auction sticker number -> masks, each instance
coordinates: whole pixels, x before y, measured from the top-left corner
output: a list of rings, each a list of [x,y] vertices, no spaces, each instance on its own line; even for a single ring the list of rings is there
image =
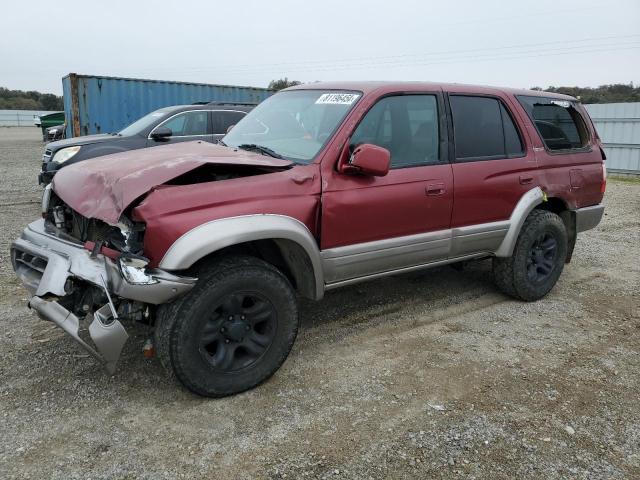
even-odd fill
[[[330,104],[351,105],[359,98],[360,94],[346,93],[325,93],[318,98],[315,103],[318,104]]]

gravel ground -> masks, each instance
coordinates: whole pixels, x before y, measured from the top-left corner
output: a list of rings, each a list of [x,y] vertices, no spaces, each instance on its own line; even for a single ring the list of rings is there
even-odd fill
[[[281,370],[263,386],[232,398],[208,400],[193,396],[167,378],[156,360],[145,360],[140,352],[148,333],[143,326],[133,328],[117,373],[109,377],[64,334],[26,310],[27,295],[13,276],[8,254],[9,243],[39,211],[36,175],[42,148],[37,129],[0,129],[0,167],[5,174],[0,189],[2,247],[0,257],[0,478],[294,478],[640,478],[640,182],[610,181],[606,197],[607,213],[602,225],[580,236],[572,264],[567,266],[556,287],[544,300],[527,304],[500,295],[491,283],[490,262],[477,262],[461,272],[446,268],[380,280],[329,293],[323,302],[301,304],[302,328],[293,352]]]

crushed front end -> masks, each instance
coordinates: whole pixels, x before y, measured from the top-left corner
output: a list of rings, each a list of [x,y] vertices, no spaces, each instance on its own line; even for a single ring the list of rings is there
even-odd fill
[[[130,222],[124,215],[118,225],[112,226],[98,220],[84,218],[60,200],[48,185],[43,196],[43,218],[30,224],[11,246],[11,257],[14,271],[32,296],[28,304],[42,319],[52,321],[64,330],[112,373],[128,336],[121,321],[148,321],[154,305],[168,302],[190,290],[195,284],[196,278],[180,276],[149,267],[142,251],[143,225]]]

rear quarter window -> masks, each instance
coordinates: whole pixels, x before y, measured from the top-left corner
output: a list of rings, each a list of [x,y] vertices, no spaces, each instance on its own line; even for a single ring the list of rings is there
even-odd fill
[[[585,122],[576,107],[576,102],[551,98],[532,96],[517,96],[518,100],[523,107],[534,124],[548,150],[557,151],[583,149],[588,145],[589,138]]]

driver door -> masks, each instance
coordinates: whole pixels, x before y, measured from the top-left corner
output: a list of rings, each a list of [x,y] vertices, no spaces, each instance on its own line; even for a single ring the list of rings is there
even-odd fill
[[[391,154],[390,172],[384,177],[376,177],[342,174],[334,170],[326,181],[322,196],[322,218],[321,243],[326,282],[330,284],[370,275],[396,270],[447,258],[450,248],[449,230],[453,201],[453,181],[452,170],[447,158],[447,128],[441,92],[426,92],[417,94],[388,96],[381,99],[367,112],[351,136],[350,149],[362,143],[371,143],[388,149]]]

